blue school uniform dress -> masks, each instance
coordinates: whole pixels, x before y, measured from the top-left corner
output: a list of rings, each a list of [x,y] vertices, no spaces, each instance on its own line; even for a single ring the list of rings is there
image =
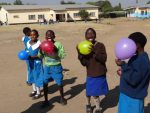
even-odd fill
[[[34,84],[38,87],[42,87],[43,85],[43,67],[42,60],[40,59],[34,59],[30,60],[27,61],[29,61],[28,66],[28,82],[31,83],[36,83]],[[38,54],[40,43],[40,41],[36,41],[38,42],[33,45],[30,44],[30,41],[28,41],[27,44],[27,50],[30,56],[37,56]]]
[[[145,52],[141,53],[143,54],[133,56],[126,65],[126,63],[125,63],[121,66],[122,70],[122,73],[120,81],[120,95],[119,100],[118,113],[144,113],[144,98],[147,96],[148,92],[147,92],[149,84],[150,76],[150,62],[148,56],[149,55]]]
[[[25,50],[27,50],[27,43],[30,39],[29,36],[24,36],[23,38],[22,36],[22,41],[24,44]]]
[[[22,37],[22,41],[24,44],[25,52],[27,49],[27,42],[31,39],[27,36],[23,36],[25,37]],[[28,77],[29,73],[28,75],[29,70],[28,65],[29,65],[29,61],[27,60],[26,59],[27,71],[27,80],[26,80],[29,84],[28,79]]]

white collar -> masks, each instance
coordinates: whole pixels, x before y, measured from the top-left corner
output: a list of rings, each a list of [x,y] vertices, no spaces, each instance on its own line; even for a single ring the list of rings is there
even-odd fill
[[[30,44],[30,39],[27,43],[27,48],[29,49],[31,46],[33,51],[34,50],[38,48],[40,45],[41,43],[38,39],[37,43],[36,43],[33,45]]]

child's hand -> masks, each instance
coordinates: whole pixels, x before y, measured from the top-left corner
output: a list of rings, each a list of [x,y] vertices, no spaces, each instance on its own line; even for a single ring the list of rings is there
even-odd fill
[[[121,59],[116,59],[115,61],[118,66],[120,66],[125,62],[120,60]]]
[[[120,67],[117,71],[117,73],[120,77],[122,75],[122,71]]]
[[[91,51],[92,52],[90,53],[95,52],[94,46],[92,44],[89,48]]]
[[[58,50],[56,46],[55,45],[54,48],[54,52],[56,52],[57,54]]]
[[[78,44],[76,47],[77,52],[80,53],[78,48]]]

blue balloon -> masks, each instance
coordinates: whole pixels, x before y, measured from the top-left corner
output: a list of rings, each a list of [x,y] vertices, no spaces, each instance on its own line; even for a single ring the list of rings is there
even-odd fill
[[[28,52],[24,51],[26,50],[21,50],[20,52],[19,50],[18,57],[20,60],[27,60],[29,56]]]

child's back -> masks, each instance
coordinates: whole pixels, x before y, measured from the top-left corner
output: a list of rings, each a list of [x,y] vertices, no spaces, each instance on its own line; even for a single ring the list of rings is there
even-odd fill
[[[123,71],[120,84],[120,91],[125,94],[134,98],[140,98],[138,99],[142,98],[141,99],[146,97],[147,95],[147,91],[149,83],[150,77],[150,63],[148,55],[146,52],[141,53],[143,54],[136,55],[131,58],[128,63],[129,64],[126,64],[122,65],[122,69]]]

